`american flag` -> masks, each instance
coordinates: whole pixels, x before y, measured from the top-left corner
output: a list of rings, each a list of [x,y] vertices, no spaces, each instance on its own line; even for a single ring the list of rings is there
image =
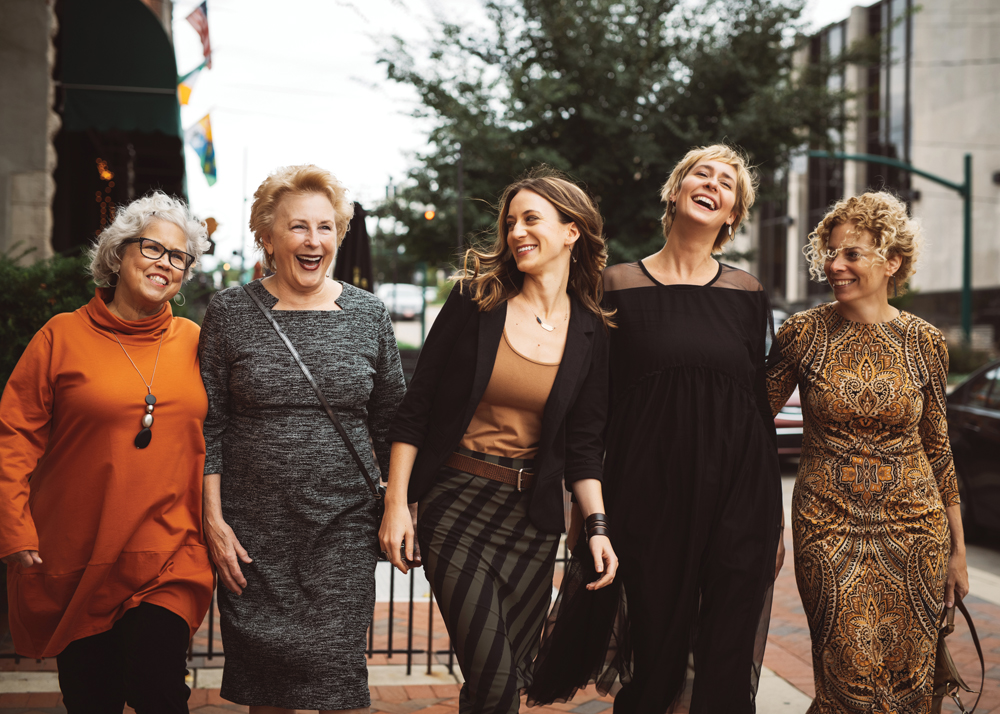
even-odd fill
[[[201,39],[203,47],[203,53],[206,63],[206,68],[211,69],[211,51],[207,13],[207,0],[204,1],[193,11],[186,17],[187,21],[194,27]]]

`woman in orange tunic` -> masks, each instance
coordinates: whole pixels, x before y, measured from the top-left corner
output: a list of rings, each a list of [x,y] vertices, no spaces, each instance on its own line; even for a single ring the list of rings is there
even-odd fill
[[[57,657],[65,706],[70,713],[121,711],[126,701],[138,712],[187,712],[188,687],[184,684],[186,647],[211,602],[213,576],[201,529],[202,476],[205,450],[201,427],[208,407],[197,360],[198,325],[173,315],[168,301],[176,295],[207,244],[206,233],[182,202],[156,192],[121,209],[94,246],[91,270],[99,287],[96,296],[80,310],[55,316],[32,339],[8,381],[0,401],[0,555],[7,564],[11,630],[17,653],[31,657]]]
[[[969,592],[958,493],[947,428],[945,394],[949,358],[942,333],[927,322],[890,306],[887,298],[914,273],[917,229],[907,217],[905,204],[887,193],[869,193],[841,201],[828,213],[810,237],[811,273],[830,282],[836,301],[791,316],[779,331],[767,376],[771,406],[775,414],[799,385],[805,422],[802,455],[793,495],[792,519],[796,580],[810,626],[816,696],[809,713],[889,712],[919,714],[930,712],[939,613]]]

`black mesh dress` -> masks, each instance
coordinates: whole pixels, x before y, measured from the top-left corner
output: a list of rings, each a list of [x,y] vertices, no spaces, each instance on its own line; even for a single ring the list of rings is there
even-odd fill
[[[589,557],[575,558],[547,626],[529,697],[534,702],[564,700],[592,680],[604,691],[624,685],[616,697],[615,712],[663,713],[674,708],[683,693],[689,662],[694,666],[691,712],[752,712],[763,654],[780,520],[781,492],[772,418],[765,388],[765,340],[770,318],[769,302],[759,282],[749,274],[723,264],[707,286],[661,285],[639,263],[616,265],[605,272],[606,305],[618,309],[611,335],[611,404],[606,443],[604,490],[620,570],[616,585],[591,594],[580,586],[595,575],[587,572]]]

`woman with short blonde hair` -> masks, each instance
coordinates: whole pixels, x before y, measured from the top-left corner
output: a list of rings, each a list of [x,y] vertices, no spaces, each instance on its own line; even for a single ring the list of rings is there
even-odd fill
[[[619,680],[624,685],[615,700],[615,714],[670,711],[680,702],[693,655],[694,676],[690,712],[752,713],[770,606],[770,589],[780,563],[781,491],[772,419],[764,387],[765,342],[770,316],[768,300],[757,279],[712,257],[735,233],[754,202],[754,178],[741,151],[725,145],[693,148],[676,166],[662,189],[665,244],[660,251],[639,261],[612,266],[604,272],[604,305],[619,326],[610,335],[610,412],[603,469],[611,525],[620,562],[617,598],[584,590],[590,577],[586,561],[575,559],[567,573],[536,664],[536,681],[528,690],[529,702],[565,701],[591,680],[605,693]]]
[[[794,389],[799,388],[804,415],[803,443],[792,508],[796,579],[810,627],[816,695],[811,712],[889,711],[923,713],[931,710],[940,611],[966,596],[969,587],[957,484],[948,433],[946,397],[948,353],[943,334],[924,320],[891,306],[887,298],[902,291],[915,269],[920,233],[901,200],[885,192],[871,192],[839,201],[812,232],[806,251],[814,278],[830,283],[835,301],[795,314],[784,322],[777,336],[767,376],[772,410],[778,412]]]
[[[224,698],[249,706],[252,714],[272,714],[295,709],[368,711],[370,702],[365,655],[367,630],[374,613],[374,571],[378,555],[378,505],[365,478],[389,467],[388,428],[405,388],[391,321],[384,305],[370,293],[327,277],[352,213],[344,188],[332,174],[314,165],[282,167],[266,179],[256,191],[249,222],[273,275],[216,293],[206,313],[200,346],[201,369],[209,400],[205,429],[206,450],[204,519],[206,539],[222,585],[218,597],[226,657],[221,693]],[[346,443],[271,321],[295,348],[343,427]],[[364,469],[354,460],[350,446],[360,455]]]

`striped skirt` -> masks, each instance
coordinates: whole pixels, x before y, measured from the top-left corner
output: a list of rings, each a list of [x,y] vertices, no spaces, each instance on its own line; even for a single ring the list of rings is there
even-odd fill
[[[437,482],[419,503],[418,537],[426,571],[443,616],[465,681],[459,697],[459,713],[517,714],[520,690],[530,683],[532,662],[538,650],[541,631],[550,603],[559,535],[540,531],[531,523],[527,511],[529,494],[514,487],[446,467],[439,474]],[[502,459],[503,465],[521,468],[507,459]]]

